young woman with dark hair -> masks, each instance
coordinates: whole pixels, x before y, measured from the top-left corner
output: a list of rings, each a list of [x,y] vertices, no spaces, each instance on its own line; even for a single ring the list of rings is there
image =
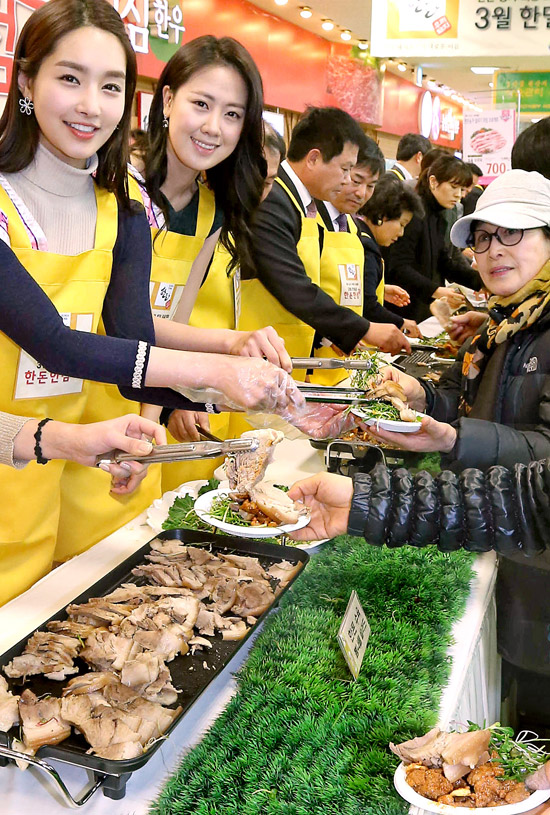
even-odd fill
[[[384,300],[400,307],[411,301],[408,293],[400,287],[385,284],[384,261],[380,247],[389,247],[402,237],[405,229],[415,215],[422,217],[423,211],[418,195],[393,174],[388,174],[378,181],[372,196],[361,209],[358,214],[361,218],[360,235],[365,252],[363,312],[365,318],[378,322],[392,323],[410,336],[417,337],[421,335],[415,320],[407,319],[384,306]]]
[[[476,272],[467,268],[461,263],[453,259],[445,243],[446,227],[443,212],[455,206],[460,200],[464,190],[471,182],[471,170],[459,159],[449,154],[438,158],[421,172],[416,189],[424,207],[424,217],[415,215],[405,229],[403,237],[391,247],[389,257],[388,280],[406,289],[412,296],[412,302],[398,313],[418,322],[430,316],[429,305],[433,299],[446,298],[452,305],[459,306],[464,297],[445,285],[445,281],[456,282],[475,288],[479,287],[479,278]]]
[[[0,411],[79,423],[90,405],[89,379],[118,384],[127,397],[179,407],[193,404],[169,389],[176,386],[208,401],[214,392],[216,401],[244,406],[287,406],[296,393],[286,374],[261,360],[242,360],[212,355],[183,353],[153,346],[155,336],[149,303],[150,233],[143,211],[133,206],[126,192],[126,167],[131,100],[136,79],[135,58],[119,15],[106,0],[51,0],[31,15],[18,40],[6,109],[0,123],[0,262],[3,280],[0,289]],[[15,595],[47,571],[53,559],[60,508],[61,462],[53,462],[45,469],[32,462],[24,471],[0,475],[5,511],[0,529],[0,603]],[[100,318],[110,336],[99,336]]]

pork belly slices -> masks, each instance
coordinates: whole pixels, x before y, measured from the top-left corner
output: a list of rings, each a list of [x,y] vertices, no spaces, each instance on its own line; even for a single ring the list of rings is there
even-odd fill
[[[270,607],[275,600],[275,595],[270,585],[267,581],[254,580],[254,581],[240,584],[237,591],[236,601],[232,607],[232,612],[237,615],[244,618],[251,616],[259,617],[262,614]]]
[[[230,495],[236,498],[247,498],[255,484],[263,479],[267,467],[272,458],[275,445],[279,443],[285,437],[282,432],[271,429],[259,429],[244,432],[240,437],[246,439],[250,438],[258,440],[260,446],[253,452],[239,452],[226,457],[225,467],[229,482]]]
[[[94,753],[105,758],[120,759],[138,756],[156,739],[162,735],[182,709],[167,710],[160,705],[140,697],[135,690],[120,683],[120,679],[111,674],[97,674],[96,679],[88,684],[88,694],[84,685],[77,686],[76,680],[70,680],[75,692],[67,686],[62,703],[62,713],[84,736],[91,746]],[[98,683],[104,681],[108,678],[98,694]]]
[[[51,696],[39,699],[31,690],[25,689],[21,695],[19,702],[19,713],[21,721],[25,751],[32,755],[42,746],[48,744],[57,744],[70,736],[71,730],[69,722],[64,719],[61,712],[61,700]]]
[[[194,590],[201,590],[202,584],[189,568],[177,562],[167,564],[155,564],[139,566],[134,569],[132,573],[137,576],[143,576],[155,583],[166,586],[177,586]]]
[[[86,623],[94,626],[105,627],[118,624],[133,611],[135,605],[120,603],[113,603],[104,598],[91,598],[87,603],[81,604],[72,604],[67,607],[67,612],[70,618],[80,623]]]
[[[20,722],[18,703],[20,697],[11,693],[9,690],[8,685],[4,677],[0,676],[0,731],[7,732],[11,727]]]
[[[177,701],[177,692],[171,683],[171,675],[163,659],[151,652],[143,652],[134,659],[126,662],[123,667],[120,674],[122,683],[136,691],[139,695],[152,702],[157,702],[162,705],[171,705]]]
[[[143,649],[131,639],[118,635],[103,628],[98,628],[86,639],[86,646],[81,652],[80,657],[98,671],[120,671],[126,662],[141,653]]]
[[[29,675],[44,674],[48,679],[63,681],[67,676],[78,672],[78,668],[74,666],[74,660],[78,655],[82,647],[82,641],[75,637],[57,633],[37,631],[28,641],[22,654],[16,657],[4,667],[4,673],[11,678],[24,678]]]

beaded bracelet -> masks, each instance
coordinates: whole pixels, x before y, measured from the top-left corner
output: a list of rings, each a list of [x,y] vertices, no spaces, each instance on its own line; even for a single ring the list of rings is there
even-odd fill
[[[37,464],[44,464],[48,463],[49,459],[45,458],[42,453],[41,445],[41,441],[42,431],[45,424],[53,420],[50,418],[43,418],[38,424],[37,429],[34,435],[35,441],[34,453],[35,453]]]

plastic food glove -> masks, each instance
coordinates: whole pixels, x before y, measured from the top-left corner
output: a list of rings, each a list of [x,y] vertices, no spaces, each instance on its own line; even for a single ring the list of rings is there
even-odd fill
[[[283,415],[285,411],[304,407],[305,401],[294,380],[283,370],[262,359],[230,356],[220,356],[213,374],[213,387],[194,388],[178,384],[175,389],[192,401],[219,404],[232,410],[253,412],[262,411]]]
[[[283,416],[286,420],[311,438],[315,439],[336,438],[356,425],[359,421],[350,413],[346,412],[346,407],[342,405],[315,404],[296,410],[287,410]]]
[[[311,515],[309,524],[305,527],[290,534],[294,540],[318,540],[322,538],[331,538],[346,532],[348,525],[349,515],[353,491],[353,483],[351,479],[338,475],[323,472],[297,482],[290,489],[288,495],[292,500],[302,502],[309,508]]]

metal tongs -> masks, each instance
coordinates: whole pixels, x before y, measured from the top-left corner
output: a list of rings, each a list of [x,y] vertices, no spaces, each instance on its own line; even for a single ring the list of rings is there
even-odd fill
[[[334,404],[353,404],[359,401],[365,401],[365,391],[360,389],[340,387],[318,386],[307,383],[297,382],[297,386],[307,402]]]
[[[373,366],[373,361],[370,359],[362,359],[330,357],[311,357],[307,358],[291,358],[293,369],[336,369],[359,370],[370,370]]]
[[[223,455],[229,455],[242,452],[253,452],[257,450],[259,445],[259,439],[232,439],[218,442],[210,441],[189,442],[185,443],[154,446],[152,452],[143,456],[137,456],[117,450],[113,450],[97,457],[96,466],[104,462],[108,465],[125,461],[135,461],[145,463],[160,463],[213,458]]]

